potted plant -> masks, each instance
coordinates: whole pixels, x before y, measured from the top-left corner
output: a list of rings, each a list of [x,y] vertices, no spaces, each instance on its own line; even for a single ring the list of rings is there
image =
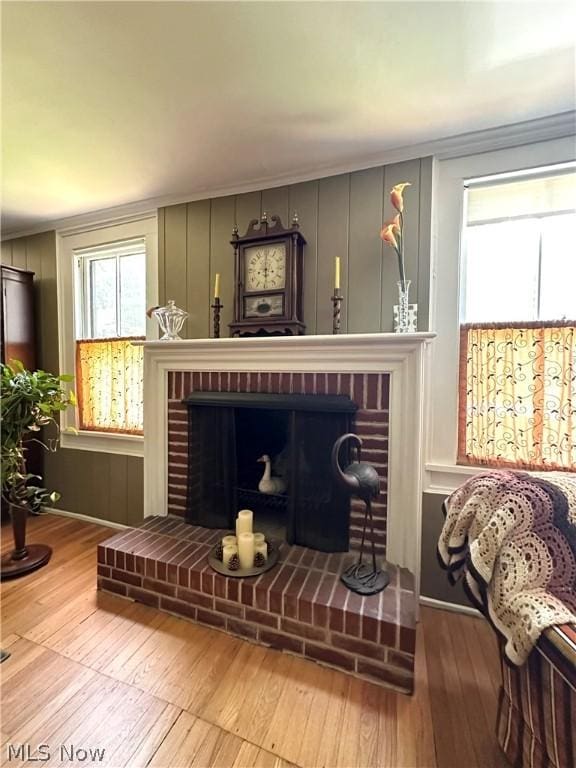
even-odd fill
[[[26,521],[29,510],[57,501],[60,495],[36,484],[42,477],[26,472],[26,444],[33,440],[39,443],[47,450],[56,450],[34,436],[44,427],[53,424],[58,428],[55,416],[69,406],[75,404],[75,393],[64,390],[63,383],[73,381],[73,376],[63,375],[59,376],[40,370],[32,372],[25,369],[21,362],[12,359],[8,365],[1,364],[0,378],[2,394],[0,409],[1,421],[1,489],[3,502],[8,504],[12,520],[15,549],[1,558],[1,579],[11,578],[25,574],[47,563],[51,555],[51,548],[43,544],[26,545]]]

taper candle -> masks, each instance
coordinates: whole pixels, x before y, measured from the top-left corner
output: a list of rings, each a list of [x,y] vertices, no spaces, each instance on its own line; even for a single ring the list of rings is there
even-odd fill
[[[219,298],[220,294],[220,273],[216,273],[215,277],[214,298]]]
[[[254,567],[254,534],[252,533],[244,532],[239,534],[238,543],[238,552],[240,563],[242,569],[248,569]]]
[[[336,291],[340,289],[340,257],[336,256],[335,259],[335,281],[334,285]]]
[[[241,510],[238,514],[236,522],[236,533],[237,537],[244,532],[252,533],[253,527],[253,512],[250,510]]]
[[[223,547],[223,563],[226,568],[229,568],[229,564],[230,560],[233,556],[238,554],[238,547],[235,545],[228,545]]]

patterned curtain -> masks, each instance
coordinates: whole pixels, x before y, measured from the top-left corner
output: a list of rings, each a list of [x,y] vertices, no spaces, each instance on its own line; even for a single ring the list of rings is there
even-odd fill
[[[527,469],[576,471],[576,324],[542,322],[510,324],[469,324],[461,327],[460,360],[458,463],[465,464],[514,467]]]
[[[76,376],[80,429],[127,434],[143,435],[143,346],[133,346],[132,342],[141,337],[115,339],[81,340],[76,343]]]

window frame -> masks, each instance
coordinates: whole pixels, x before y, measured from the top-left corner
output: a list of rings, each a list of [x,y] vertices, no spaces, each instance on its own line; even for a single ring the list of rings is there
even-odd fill
[[[431,328],[438,335],[432,346],[426,400],[426,436],[424,474],[424,492],[451,494],[466,478],[487,470],[486,468],[458,465],[456,461],[457,453],[459,356],[459,337],[461,310],[461,253],[464,224],[465,184],[472,179],[505,173],[528,172],[535,168],[576,161],[575,137],[567,137],[437,161],[435,169],[431,269]]]
[[[86,226],[57,231],[57,275],[58,297],[59,356],[60,372],[65,373],[75,373],[76,338],[82,338],[76,334],[82,319],[78,316],[76,296],[79,289],[77,278],[76,251],[103,246],[117,241],[143,239],[145,243],[146,257],[146,307],[158,304],[158,240],[157,211],[151,211],[140,215]],[[61,446],[66,448],[142,457],[144,453],[144,439],[142,435],[117,434],[79,429],[78,410],[69,408],[61,414]],[[153,320],[146,319],[146,339],[158,339],[158,329]],[[78,430],[78,434],[73,434],[70,428]]]

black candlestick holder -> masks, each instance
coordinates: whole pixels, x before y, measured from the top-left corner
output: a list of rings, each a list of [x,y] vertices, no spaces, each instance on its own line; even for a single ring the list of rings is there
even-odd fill
[[[334,290],[334,294],[331,298],[333,305],[333,319],[332,334],[339,334],[341,327],[341,304],[343,300],[343,297],[339,289],[335,288]]]
[[[213,313],[213,338],[220,338],[220,320],[221,312],[223,305],[220,301],[220,297],[215,297],[214,302],[211,306]]]

